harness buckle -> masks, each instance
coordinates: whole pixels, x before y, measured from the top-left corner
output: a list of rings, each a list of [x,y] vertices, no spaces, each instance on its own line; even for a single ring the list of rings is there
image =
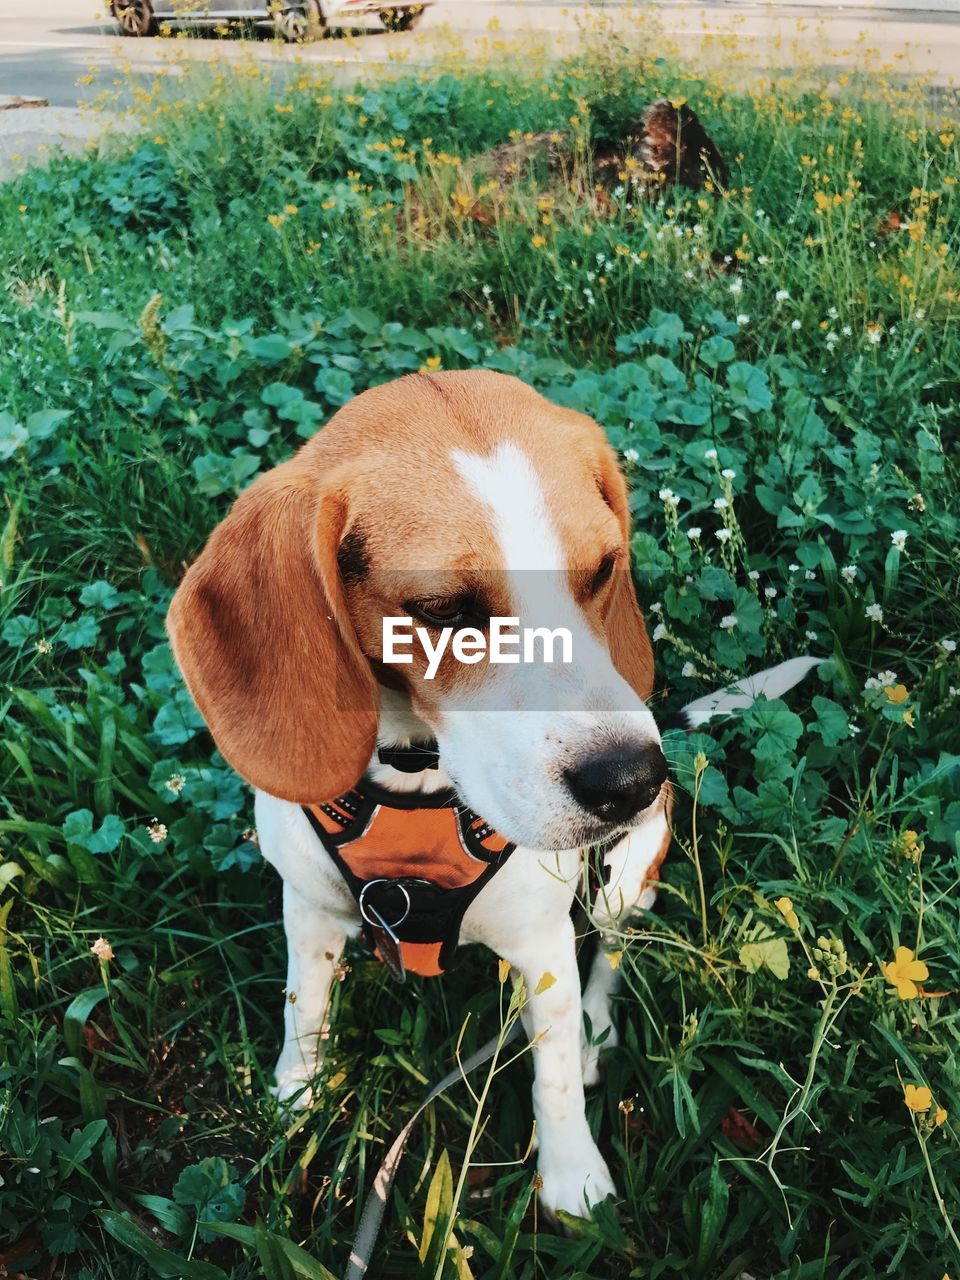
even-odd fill
[[[411,907],[410,893],[401,881],[379,878],[367,882],[362,886],[358,899],[358,907],[362,918],[369,927],[373,938],[376,950],[392,976],[400,983],[405,983],[406,970],[399,938],[395,931],[409,915]],[[404,904],[402,912],[398,918],[388,923],[372,902],[367,901],[369,891],[379,885],[388,885],[399,890],[403,894]]]

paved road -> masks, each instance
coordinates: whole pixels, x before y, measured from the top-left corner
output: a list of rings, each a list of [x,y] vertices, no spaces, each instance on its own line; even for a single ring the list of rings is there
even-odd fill
[[[678,38],[691,53],[705,39],[707,47],[734,33],[740,45],[752,48],[756,65],[790,64],[793,44],[827,64],[852,64],[868,44],[881,60],[932,74],[936,82],[947,83],[952,74],[960,76],[960,0],[938,0],[955,8],[955,13],[934,14],[895,10],[873,13],[861,10],[829,11],[780,3],[643,4],[643,11],[657,10],[666,37]],[[106,82],[121,53],[130,61],[134,75],[147,75],[163,57],[167,40],[120,40],[108,13],[106,0],[0,0],[0,94],[33,94],[47,99],[52,106],[72,106],[92,94],[92,87],[76,84],[95,65]],[[414,34],[386,35],[371,17],[368,32],[348,40],[326,39],[302,49],[283,48],[267,38],[254,41],[256,56],[282,63],[301,57],[310,62],[331,62],[346,66],[401,58],[430,63],[439,33],[445,25],[472,40],[482,39],[492,18],[505,36],[528,28],[564,43],[575,38],[576,16],[594,6],[550,0],[442,0],[428,11]],[[247,47],[247,41],[191,39],[188,46],[193,56],[208,57],[215,45],[230,56]],[[606,0],[603,6],[615,21],[630,21],[628,5]],[[778,36],[782,46],[777,50],[771,43]]]
[[[556,0],[437,0],[413,34],[386,34],[373,17],[366,30],[297,47],[282,45],[271,39],[205,38],[195,28],[188,39],[176,41],[177,50],[195,58],[254,56],[271,64],[282,77],[304,62],[329,64],[342,76],[352,75],[358,66],[394,62],[408,66],[429,65],[457,39],[465,55],[530,32],[556,48],[577,47],[579,19],[602,12],[613,24],[629,24],[638,20],[656,24],[658,45],[667,55],[675,50],[704,65],[726,60],[734,44],[756,68],[787,67],[799,61],[830,67],[887,67],[903,79],[920,72],[939,85],[951,85],[960,73],[960,0],[928,0],[954,9],[938,14],[889,9],[892,0],[880,0],[884,12],[858,9],[867,0],[846,0],[852,8],[830,10],[814,5],[713,0],[692,4],[677,0],[641,0],[636,6],[617,0],[565,4]],[[3,95],[31,95],[46,99],[55,111],[0,111],[0,181],[54,139],[76,134],[75,146],[82,146],[95,126],[74,109],[101,89],[147,82],[170,57],[170,39],[121,40],[107,10],[107,0],[0,0],[0,109]]]

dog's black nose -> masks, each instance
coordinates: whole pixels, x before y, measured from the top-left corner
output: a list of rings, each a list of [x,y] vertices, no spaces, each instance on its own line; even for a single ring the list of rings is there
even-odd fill
[[[588,812],[610,823],[624,823],[651,805],[657,797],[667,777],[667,763],[659,746],[650,745],[640,748],[622,748],[589,757],[563,773],[567,787],[579,805]]]

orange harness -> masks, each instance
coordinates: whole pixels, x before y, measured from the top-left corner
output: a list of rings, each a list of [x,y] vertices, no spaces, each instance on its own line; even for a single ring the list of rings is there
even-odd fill
[[[425,976],[435,976],[452,966],[464,914],[479,892],[505,863],[516,847],[465,806],[451,789],[430,794],[390,792],[364,777],[348,793],[326,802],[304,806],[304,811],[323,845],[339,869],[359,906],[365,939],[398,980],[403,981],[407,970]]]

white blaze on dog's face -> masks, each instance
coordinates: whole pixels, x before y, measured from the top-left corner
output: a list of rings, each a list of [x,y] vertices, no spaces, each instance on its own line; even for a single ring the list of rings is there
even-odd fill
[[[375,752],[382,690],[397,690],[440,745],[441,762],[466,803],[516,843],[539,849],[571,848],[625,830],[658,800],[667,773],[654,722],[645,704],[653,683],[652,653],[630,579],[626,486],[601,429],[586,416],[554,405],[515,378],[478,371],[405,377],[362,394],[346,405],[294,458],[261,477],[242,494],[185,577],[169,610],[168,625],[177,661],[220,750],[241,775],[264,792],[299,803],[324,801],[354,786]],[[568,631],[573,661],[465,664],[448,648],[428,680],[428,656],[416,642],[408,665],[384,663],[384,618],[410,616],[436,641],[444,627],[485,626],[491,617],[518,618],[520,627]]]
[[[489,617],[517,618],[520,626],[567,632],[571,661],[543,660],[543,643],[536,644],[533,662],[462,664],[449,645],[429,679],[426,657],[417,641],[407,649],[411,663],[377,667],[381,680],[404,687],[416,714],[436,735],[443,767],[468,805],[516,843],[539,849],[577,847],[626,828],[657,800],[667,773],[656,725],[642,698],[653,682],[649,648],[631,585],[622,483],[611,452],[596,426],[586,418],[558,409],[524,387],[523,414],[480,409],[474,397],[455,397],[459,387],[437,377],[436,409],[460,427],[442,433],[453,446],[430,460],[434,475],[421,480],[429,495],[427,509],[393,513],[404,537],[382,543],[358,511],[347,550],[363,547],[364,573],[345,573],[349,603],[364,653],[379,664],[384,655],[374,628],[386,616],[411,616],[436,645],[442,626],[486,629]],[[621,664],[642,688],[633,687],[613,663],[610,629],[617,627]]]

